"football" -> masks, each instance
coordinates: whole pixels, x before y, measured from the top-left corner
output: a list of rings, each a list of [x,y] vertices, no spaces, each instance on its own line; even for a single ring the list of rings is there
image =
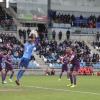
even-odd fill
[[[37,31],[33,30],[31,31],[29,36],[36,35],[34,36],[38,37],[38,35]]]

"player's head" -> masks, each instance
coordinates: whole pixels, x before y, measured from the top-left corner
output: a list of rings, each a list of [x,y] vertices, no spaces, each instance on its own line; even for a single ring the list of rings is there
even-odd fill
[[[9,56],[11,54],[12,50],[10,48],[8,51]]]
[[[74,47],[70,45],[68,45],[67,48],[67,52],[69,52],[73,51]]]
[[[4,50],[2,48],[0,51],[1,54],[4,54]]]
[[[33,42],[34,44],[33,39],[29,38],[28,41],[29,44],[33,44]]]

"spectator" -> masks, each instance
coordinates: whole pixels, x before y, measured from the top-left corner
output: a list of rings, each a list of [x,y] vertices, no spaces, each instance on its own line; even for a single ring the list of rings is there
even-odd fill
[[[52,36],[55,41],[55,39],[56,34],[55,30],[52,32]]]
[[[49,26],[51,29],[52,27],[52,19],[51,21],[50,19],[48,27]]]
[[[72,21],[75,21],[75,17],[73,13],[71,17]]]
[[[93,55],[92,62],[95,63],[96,63],[96,54],[94,52]]]
[[[59,35],[59,40],[63,39],[62,38],[62,31],[60,31],[58,35]]]
[[[17,58],[18,58],[18,52],[17,50],[14,54],[14,57]]]
[[[20,40],[23,34],[22,30],[20,28],[18,32],[19,32],[19,34]]]
[[[69,28],[66,33],[67,39],[68,41],[70,38],[70,33]]]
[[[1,36],[0,37],[0,44],[3,42]]]
[[[26,30],[24,28],[23,32],[24,42],[26,39]]]
[[[98,22],[100,22],[100,14],[98,17]]]
[[[96,37],[97,36],[96,40],[99,41],[100,33],[98,31],[97,33]]]
[[[50,75],[50,73],[48,69],[48,67],[45,72],[45,75]]]
[[[27,32],[28,38],[31,31],[30,26],[27,30]]]
[[[46,28],[44,31],[45,38],[48,38],[48,32]]]
[[[54,67],[51,71],[51,75],[55,75],[55,72]]]
[[[83,19],[83,17],[81,13],[80,18],[82,21]]]

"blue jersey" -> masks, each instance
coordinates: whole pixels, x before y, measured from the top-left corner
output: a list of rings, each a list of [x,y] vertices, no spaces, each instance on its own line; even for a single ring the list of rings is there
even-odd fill
[[[31,44],[27,42],[24,44],[24,51],[23,58],[25,58],[30,59],[30,58],[32,54],[33,48],[37,45],[38,41],[38,39],[36,39],[36,42],[32,44]]]

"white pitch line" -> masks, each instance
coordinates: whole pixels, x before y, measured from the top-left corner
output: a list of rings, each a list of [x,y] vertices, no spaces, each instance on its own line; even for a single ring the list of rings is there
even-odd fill
[[[81,93],[86,94],[99,95],[100,97],[100,94],[99,93],[91,92],[78,91],[70,90],[60,89],[54,88],[50,88],[37,86],[27,86],[21,85],[22,87],[31,88],[41,89],[46,90],[52,90],[59,91],[68,92]],[[10,84],[6,84],[12,86],[16,86],[18,85]]]

